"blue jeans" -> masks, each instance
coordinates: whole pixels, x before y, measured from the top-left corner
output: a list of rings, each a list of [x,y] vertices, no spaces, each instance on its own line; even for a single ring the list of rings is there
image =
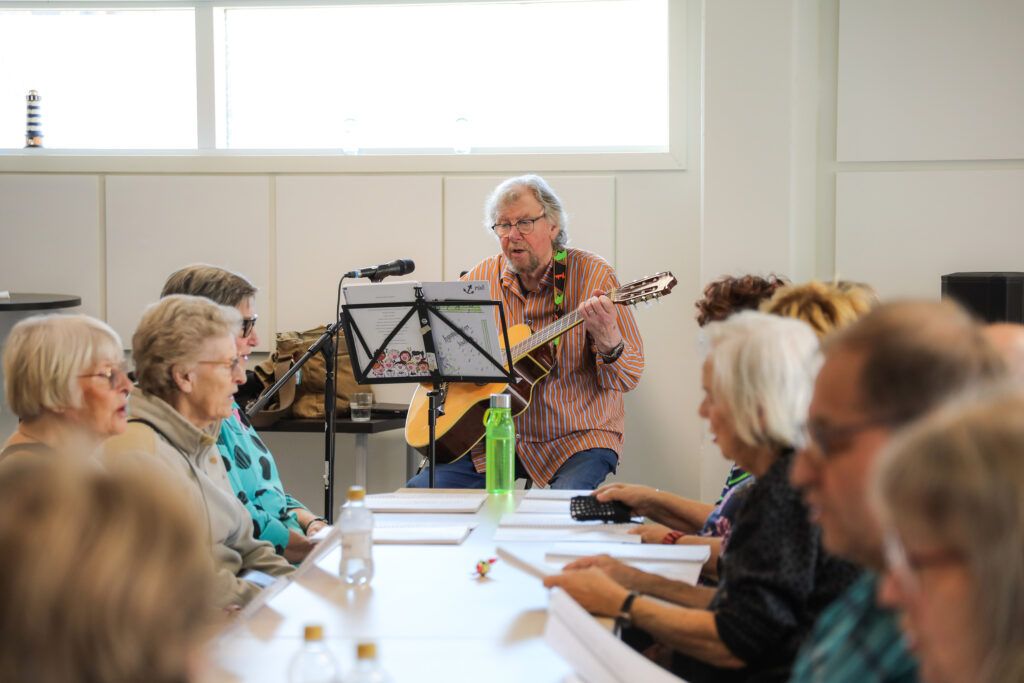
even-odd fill
[[[548,484],[551,488],[562,489],[581,489],[592,490],[597,488],[609,474],[616,472],[617,458],[615,451],[605,448],[592,448],[573,454],[556,472]],[[473,466],[471,457],[467,454],[453,463],[438,465],[435,477],[435,488],[458,488],[481,489],[485,488],[485,473],[478,473]],[[406,486],[412,488],[425,488],[429,486],[429,466],[408,481]],[[517,457],[515,468],[515,478],[529,478],[527,473]]]

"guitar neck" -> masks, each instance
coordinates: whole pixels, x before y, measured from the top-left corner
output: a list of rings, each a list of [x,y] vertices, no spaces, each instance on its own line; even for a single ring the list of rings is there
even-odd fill
[[[553,340],[582,322],[582,316],[575,310],[559,319],[553,323],[532,334],[524,340],[511,347],[513,362],[517,362],[535,349]]]

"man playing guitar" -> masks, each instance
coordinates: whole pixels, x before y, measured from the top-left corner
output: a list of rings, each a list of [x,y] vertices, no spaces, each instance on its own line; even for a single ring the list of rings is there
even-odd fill
[[[630,308],[615,305],[606,294],[619,286],[613,268],[602,258],[584,250],[567,248],[566,217],[561,202],[541,176],[526,175],[503,181],[485,202],[485,225],[500,242],[501,253],[484,260],[465,275],[464,280],[489,281],[492,298],[502,301],[508,325],[525,324],[535,331],[551,324],[564,314],[577,311],[583,322],[562,333],[550,351],[548,344],[543,351],[553,363],[550,372],[534,383],[527,409],[514,418],[517,437],[516,477],[527,476],[537,484],[566,489],[594,489],[616,468],[623,443],[624,419],[623,393],[635,388],[644,368],[643,344]],[[435,483],[438,488],[484,488],[484,445],[481,440],[467,455],[436,468]],[[409,487],[427,487],[429,474],[426,469],[408,482]]]

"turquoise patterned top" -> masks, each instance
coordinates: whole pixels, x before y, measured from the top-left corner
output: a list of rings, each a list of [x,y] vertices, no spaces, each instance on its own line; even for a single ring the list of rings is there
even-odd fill
[[[282,554],[288,542],[290,529],[304,535],[303,528],[288,510],[306,507],[284,491],[273,456],[252,427],[243,417],[237,404],[233,406],[231,418],[223,420],[217,444],[233,489],[253,519],[254,537],[271,542],[278,554]]]

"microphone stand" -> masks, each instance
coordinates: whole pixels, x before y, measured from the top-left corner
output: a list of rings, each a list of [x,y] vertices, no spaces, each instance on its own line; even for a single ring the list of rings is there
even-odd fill
[[[336,387],[335,383],[336,347],[335,335],[341,324],[340,317],[335,323],[327,326],[326,330],[289,369],[277,382],[266,391],[246,410],[246,414],[250,419],[258,413],[291,377],[295,375],[310,358],[318,352],[323,356],[326,370],[324,396],[325,424],[325,439],[324,456],[325,468],[323,476],[325,494],[324,517],[329,524],[333,522],[333,487],[335,464],[336,404]]]

